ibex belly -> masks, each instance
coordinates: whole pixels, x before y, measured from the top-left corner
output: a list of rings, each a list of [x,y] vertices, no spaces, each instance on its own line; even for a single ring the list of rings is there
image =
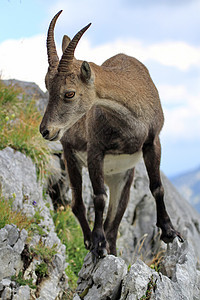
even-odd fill
[[[141,160],[142,156],[142,151],[139,151],[133,154],[120,154],[116,155],[110,154],[105,155],[104,160],[104,174],[106,175],[110,175],[120,173],[132,168]],[[85,152],[76,152],[76,155],[81,161],[84,166],[87,167],[87,153]]]

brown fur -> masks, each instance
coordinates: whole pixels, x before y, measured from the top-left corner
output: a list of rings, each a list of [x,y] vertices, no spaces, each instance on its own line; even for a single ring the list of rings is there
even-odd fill
[[[46,81],[49,92],[49,102],[40,127],[41,134],[48,140],[55,140],[59,139],[62,143],[73,194],[72,210],[77,217],[82,228],[86,247],[92,251],[94,257],[101,257],[105,255],[105,249],[116,256],[116,245],[117,231],[128,202],[130,188],[133,178],[133,170],[132,166],[126,170],[122,170],[119,175],[108,175],[107,178],[111,193],[116,181],[120,179],[122,185],[116,200],[112,200],[105,223],[103,225],[103,214],[105,203],[105,190],[104,183],[106,176],[104,172],[104,161],[106,156],[113,155],[117,166],[120,155],[128,154],[128,158],[142,150],[150,181],[150,188],[157,205],[157,224],[162,230],[162,239],[166,242],[171,242],[176,235],[182,240],[181,236],[173,227],[166,211],[163,198],[164,193],[160,177],[160,149],[159,134],[163,125],[164,119],[158,93],[146,67],[135,58],[123,54],[119,54],[104,62],[102,66],[73,59],[67,71],[61,73],[58,69],[49,70],[46,77]],[[89,173],[94,193],[95,220],[93,229],[91,233],[86,217],[84,204],[82,198],[82,187],[81,168],[84,162],[77,153],[86,154]],[[68,90],[76,93],[72,99],[65,99],[65,94]],[[63,46],[64,52],[70,41],[65,38],[67,45]],[[115,211],[115,217],[111,220],[111,216]]]

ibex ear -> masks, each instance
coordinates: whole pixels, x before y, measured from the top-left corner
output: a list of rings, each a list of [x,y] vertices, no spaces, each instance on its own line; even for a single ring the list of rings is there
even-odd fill
[[[62,45],[62,52],[64,53],[65,50],[68,46],[71,40],[67,35],[65,35],[63,36]]]
[[[80,69],[81,73],[81,79],[86,82],[90,82],[89,81],[91,77],[91,69],[88,62],[84,61],[83,62],[81,66],[81,71]]]

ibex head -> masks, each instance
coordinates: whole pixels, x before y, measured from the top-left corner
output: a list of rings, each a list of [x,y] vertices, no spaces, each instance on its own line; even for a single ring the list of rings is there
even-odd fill
[[[40,125],[40,132],[45,139],[52,140],[56,140],[61,139],[63,133],[81,118],[88,110],[91,106],[93,97],[94,99],[94,75],[90,67],[89,63],[76,60],[74,56],[75,49],[80,39],[84,33],[89,27],[91,23],[79,31],[71,41],[67,36],[64,36],[62,50],[63,48],[63,54],[59,62],[54,39],[54,29],[57,19],[62,11],[60,11],[55,15],[50,24],[47,36],[47,50],[49,67],[45,79],[45,83],[49,93],[49,101],[42,121]]]

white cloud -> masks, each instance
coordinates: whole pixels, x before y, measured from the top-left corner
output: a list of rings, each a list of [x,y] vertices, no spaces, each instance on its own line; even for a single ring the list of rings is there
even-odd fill
[[[186,71],[193,66],[200,66],[200,47],[194,47],[187,44],[183,42],[163,42],[151,45],[146,45],[141,42],[142,41],[129,39],[130,40],[117,40],[113,43],[109,43],[96,47],[92,47],[89,41],[86,38],[81,41],[79,46],[76,51],[77,55],[86,59],[90,61],[93,60],[98,63],[102,63],[106,59],[115,54],[122,52],[135,57],[143,62],[150,61],[150,60],[155,61],[163,65],[177,68],[182,71]]]
[[[46,37],[43,35],[39,35],[29,38],[22,39],[16,40],[7,40],[0,44],[0,70],[2,78],[9,79],[15,79],[27,81],[33,81],[40,85],[41,88],[45,89],[44,82],[44,77],[47,70],[46,44]]]
[[[184,71],[188,69],[192,66],[199,65],[200,67],[200,47],[194,47],[189,45],[184,42],[166,42],[162,43],[158,43],[149,47],[149,52],[148,50],[149,58],[157,61],[164,65],[169,66],[173,66],[179,69]]]
[[[135,57],[144,63],[151,61],[157,62],[163,65],[172,66],[181,70],[186,70],[193,66],[200,67],[200,47],[193,47],[184,43],[176,42],[160,43],[147,46],[138,40],[117,40],[112,43],[107,43],[96,47],[92,47],[88,39],[83,37],[76,50],[76,57],[82,59],[94,62],[100,64],[108,58],[118,53],[122,52]],[[15,78],[30,81],[34,81],[41,86],[40,87],[44,88],[44,78],[47,68],[46,43],[46,36],[42,35],[38,35],[33,37],[16,40],[7,40],[0,44],[0,70],[4,78]],[[179,90],[175,91],[180,94],[184,92],[179,86]]]
[[[165,120],[165,125],[163,129],[162,137],[167,140],[171,140],[171,142],[185,141],[189,142],[193,140],[200,140],[200,129],[199,131],[200,125],[200,93],[194,96],[187,93],[185,96],[188,102],[181,105],[170,109],[168,108],[164,108]]]

